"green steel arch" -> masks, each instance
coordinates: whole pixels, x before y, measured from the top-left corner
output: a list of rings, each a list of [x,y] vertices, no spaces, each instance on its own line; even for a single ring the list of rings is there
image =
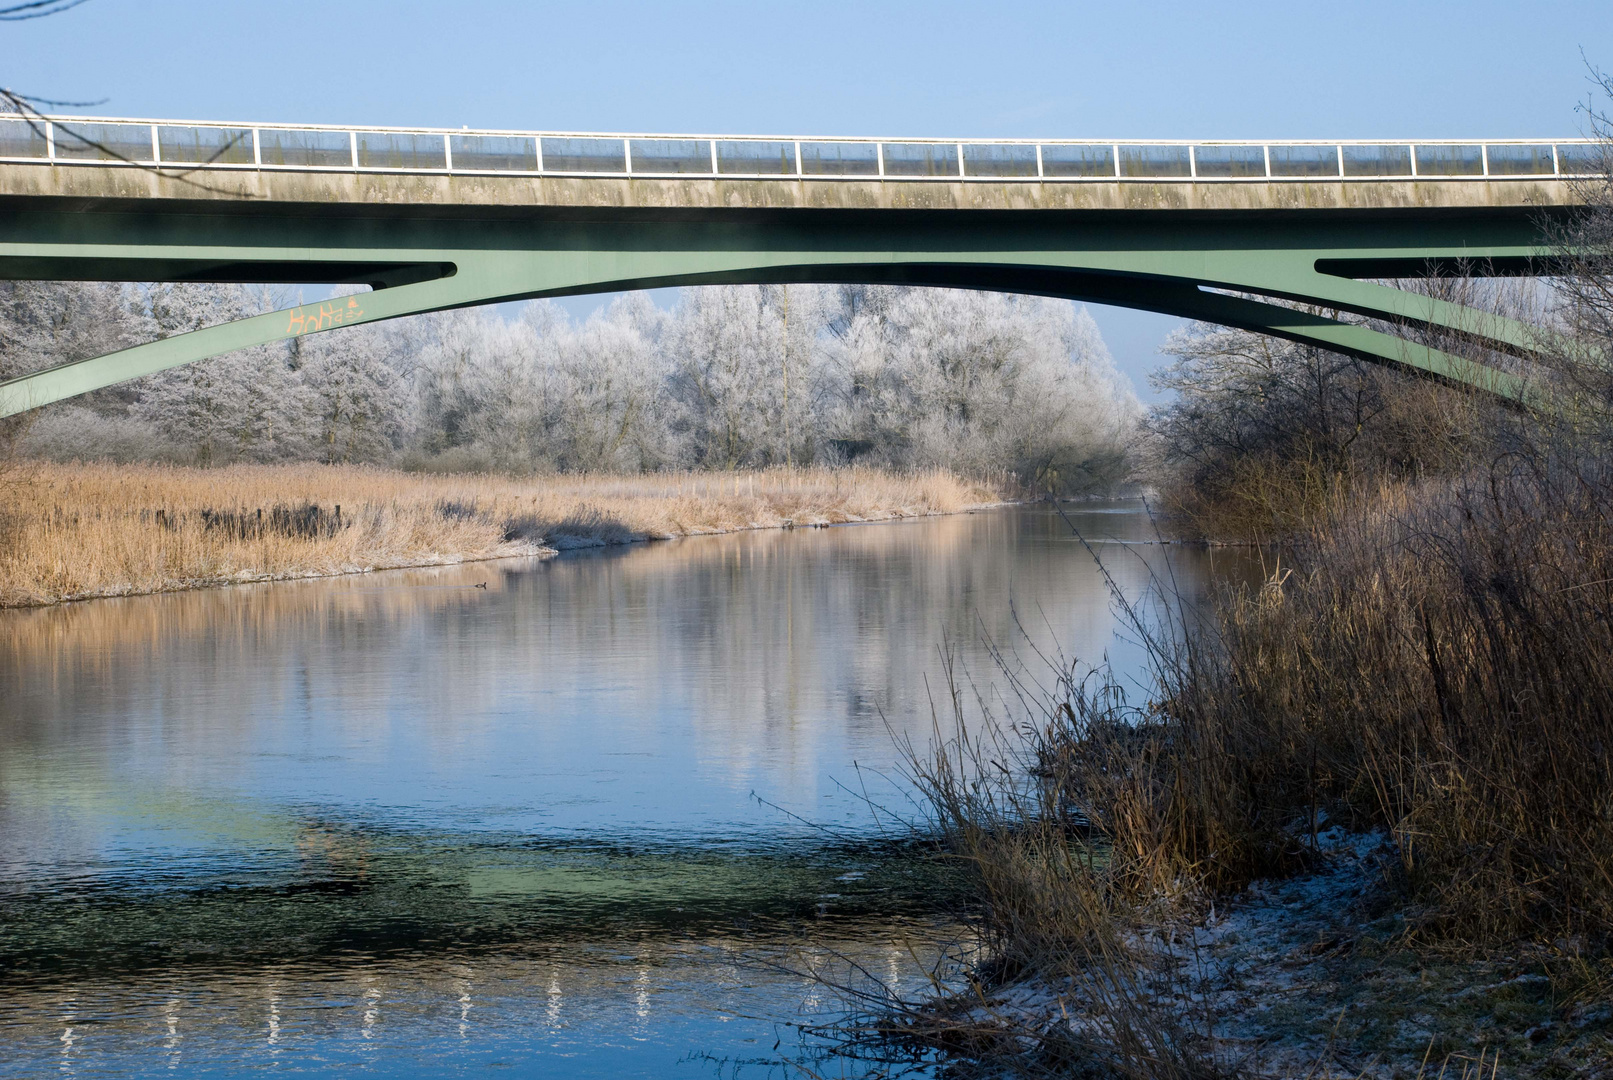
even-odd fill
[[[335,282],[370,284],[374,291],[214,326],[0,382],[0,417],[222,353],[348,325],[501,301],[674,285],[811,282],[895,283],[1014,291],[1131,307],[1230,325],[1324,347],[1514,399],[1528,392],[1522,379],[1346,318],[1459,332],[1501,352],[1527,357],[1541,349],[1540,332],[1530,326],[1365,280],[1437,275],[1463,263],[1522,274],[1544,255],[1543,227],[1572,205],[1572,186],[1562,178],[1402,180],[1213,183],[1198,180],[1092,183],[905,182],[896,179],[509,177],[251,169],[194,177],[112,163],[49,165],[0,162],[0,278],[154,281]]]

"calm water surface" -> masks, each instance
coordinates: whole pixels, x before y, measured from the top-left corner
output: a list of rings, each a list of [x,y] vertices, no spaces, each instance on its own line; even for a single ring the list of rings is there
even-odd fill
[[[986,641],[1138,666],[1091,556],[1050,509],[1019,508],[899,523],[702,538],[532,560],[95,602],[0,614],[0,1076],[130,1076],[280,1073],[561,1076],[767,1076],[797,1047],[786,1022],[832,1014],[836,1002],[794,971],[838,951],[899,986],[918,975],[907,949],[944,938],[950,881],[897,846],[871,804],[905,808],[895,736],[931,737],[930,696],[943,697],[943,647],[980,683],[996,681]],[[1071,513],[1125,591],[1136,595],[1167,559],[1182,592],[1195,595],[1218,569],[1206,552],[1133,545],[1153,535],[1138,503],[1115,503]]]

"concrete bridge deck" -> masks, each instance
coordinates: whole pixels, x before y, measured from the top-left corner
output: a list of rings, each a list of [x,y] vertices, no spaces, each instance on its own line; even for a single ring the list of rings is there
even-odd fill
[[[1582,141],[1406,143],[1107,143],[594,136],[65,120],[0,120],[0,278],[356,282],[377,290],[341,305],[315,304],[203,330],[0,383],[0,416],[229,350],[359,322],[512,299],[679,284],[862,281],[1002,289],[1144,308],[1276,334],[1514,397],[1523,392],[1518,375],[1476,365],[1339,314],[1464,333],[1499,351],[1527,356],[1541,345],[1537,330],[1364,279],[1436,275],[1475,265],[1497,273],[1526,273],[1548,252],[1542,227],[1575,204],[1576,178],[1602,167],[1601,147]]]
[[[417,208],[628,208],[651,210],[1227,211],[1232,212],[1327,210],[1339,211],[1532,210],[1573,204],[1573,178],[1545,177],[1465,180],[1433,179],[1360,180],[1344,178],[1236,182],[1137,180],[999,182],[954,180],[918,184],[874,179],[570,177],[306,172],[178,172],[104,165],[43,169],[36,165],[0,161],[0,200],[67,199],[85,205],[126,200],[214,203],[293,204],[311,207],[408,205]]]
[[[1425,141],[1135,142],[626,135],[242,124],[63,117],[0,119],[0,194],[7,196],[249,199],[267,201],[475,206],[935,209],[1225,209],[1555,206],[1569,197],[1570,180],[1601,168],[1600,147],[1588,140]],[[49,170],[11,169],[10,165],[57,165]]]

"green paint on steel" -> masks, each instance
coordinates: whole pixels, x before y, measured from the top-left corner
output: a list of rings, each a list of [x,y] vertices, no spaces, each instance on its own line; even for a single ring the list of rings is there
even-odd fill
[[[1413,276],[1461,261],[1522,273],[1540,255],[1538,208],[1480,212],[1351,211],[1137,212],[841,210],[461,208],[449,215],[439,207],[172,204],[163,200],[76,213],[47,199],[0,206],[0,277],[131,280],[360,282],[376,290],[330,303],[306,305],[184,334],[0,382],[0,417],[233,350],[341,327],[436,310],[526,298],[701,283],[864,282],[1000,289],[1127,306],[1232,325],[1315,344],[1516,399],[1525,392],[1519,378],[1317,310],[1466,333],[1501,350],[1526,356],[1542,348],[1536,329],[1440,300],[1317,269],[1343,265],[1359,276]],[[1263,298],[1300,302],[1312,310],[1298,310]]]

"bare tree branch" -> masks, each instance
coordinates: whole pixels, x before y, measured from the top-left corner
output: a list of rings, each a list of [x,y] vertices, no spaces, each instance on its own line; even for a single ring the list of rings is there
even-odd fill
[[[60,120],[52,121],[35,107],[35,102],[44,103],[41,99],[34,98],[6,89],[0,89],[0,104],[10,109],[0,109],[0,115],[7,112],[26,123],[42,139],[45,135],[45,123],[53,123],[60,139],[61,134],[67,135],[73,144],[95,150],[101,157],[151,171],[204,191],[246,198],[255,197],[236,189],[218,187],[193,178],[196,172],[217,162],[249,136],[243,134],[233,137],[203,161],[178,169],[148,164],[129,157],[105,143],[91,138]],[[52,103],[78,107],[84,103]]]
[[[47,17],[63,12],[87,2],[87,0],[33,0],[33,2],[17,4],[0,9],[0,21],[20,21]]]

